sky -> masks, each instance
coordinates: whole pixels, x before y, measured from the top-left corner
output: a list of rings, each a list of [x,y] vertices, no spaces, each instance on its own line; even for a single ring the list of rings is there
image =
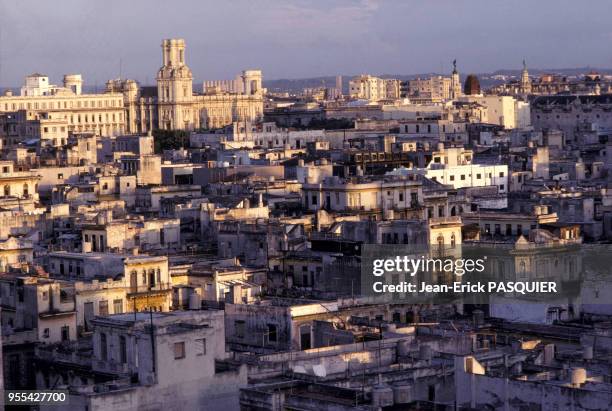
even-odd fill
[[[166,38],[184,38],[187,44],[186,59],[196,81],[233,78],[243,69],[258,68],[263,70],[264,79],[299,78],[344,74],[410,74],[451,71],[451,61],[456,58],[459,71],[481,73],[504,69],[520,69],[523,58],[533,68],[612,67],[612,1],[607,0],[318,0],[97,0],[0,0],[0,86],[20,86],[26,74],[41,72],[49,75],[53,83],[60,83],[64,73],[81,73],[86,84],[102,86],[107,79],[119,77],[132,78],[146,84],[154,84],[155,75],[161,63],[161,39]]]

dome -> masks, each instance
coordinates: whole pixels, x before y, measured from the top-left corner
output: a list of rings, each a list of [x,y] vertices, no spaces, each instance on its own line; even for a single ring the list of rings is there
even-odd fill
[[[473,74],[471,74],[467,76],[467,77],[464,84],[464,94],[467,95],[476,95],[481,93],[480,84],[477,76]]]

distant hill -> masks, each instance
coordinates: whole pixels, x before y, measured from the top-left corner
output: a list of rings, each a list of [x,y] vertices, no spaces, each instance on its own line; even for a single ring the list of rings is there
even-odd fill
[[[305,88],[328,87],[335,87],[336,76],[327,76],[307,78],[265,80],[265,72],[263,85],[270,91],[277,92],[300,92]],[[612,75],[612,69],[587,67],[578,68],[552,69],[545,69],[529,68],[529,72],[530,76],[539,76],[543,74],[557,74],[572,77],[579,77],[592,71],[605,75]],[[519,78],[521,73],[520,69],[507,70],[506,68],[489,73],[475,73],[479,78],[482,87],[487,88],[509,80]],[[445,75],[449,77],[450,73],[431,73],[407,74],[373,74],[383,78],[395,78],[404,81],[417,78],[426,78],[435,75]],[[98,85],[96,86],[85,84],[83,92],[87,93],[89,92],[98,93],[104,91],[104,85]],[[342,75],[343,81],[343,92],[347,93],[349,80],[356,75]],[[16,96],[20,91],[20,86],[0,86],[0,93],[7,89],[11,89]],[[467,75],[472,73],[462,72],[461,75],[462,82]],[[194,90],[201,91],[201,86],[198,90],[198,82],[194,82]]]

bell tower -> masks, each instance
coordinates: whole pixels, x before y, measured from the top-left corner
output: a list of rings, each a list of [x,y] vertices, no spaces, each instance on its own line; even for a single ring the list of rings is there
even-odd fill
[[[159,112],[158,115],[160,128],[165,129],[191,129],[194,125],[194,118],[192,105],[193,99],[193,76],[191,71],[185,62],[185,43],[184,39],[164,39],[161,44],[163,65],[159,70],[157,76],[157,92]]]

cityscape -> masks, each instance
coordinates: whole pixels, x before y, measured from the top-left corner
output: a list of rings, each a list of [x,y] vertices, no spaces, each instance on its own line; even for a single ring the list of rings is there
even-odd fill
[[[374,38],[384,30],[370,23],[375,13],[408,13],[423,2],[331,1],[328,5],[290,0],[286,4],[262,2],[265,19],[251,2],[228,5],[237,25],[212,20],[210,26],[220,42],[231,41],[253,64],[230,70],[238,62],[201,48],[206,22],[187,29],[169,19],[156,37],[150,37],[152,11],[129,23],[148,34],[135,36],[124,24],[135,15],[116,16],[108,44],[120,40],[124,51],[117,53],[118,69],[86,61],[113,57],[113,49],[96,42],[92,55],[68,53],[73,44],[92,45],[94,34],[80,28],[73,38],[57,42],[49,23],[19,23],[18,4],[0,5],[0,124],[0,401],[8,409],[95,411],[109,410],[376,411],[583,411],[612,411],[612,59],[591,61],[587,49],[574,66],[562,66],[551,56],[576,51],[561,45],[542,56],[535,45],[507,52],[515,60],[512,66],[494,66],[489,59],[475,60],[469,46],[443,58],[402,69],[393,57],[385,66],[384,49],[371,52],[376,65],[347,67],[359,57],[333,51],[338,47],[364,40],[354,23]],[[297,45],[314,48],[302,35],[322,50],[316,70],[289,57]],[[286,38],[271,39],[278,28],[237,27],[251,13],[288,31]],[[195,17],[204,12],[211,21],[221,2],[189,3]],[[256,53],[279,56],[255,60],[248,35],[271,37]],[[40,46],[23,47],[25,35],[56,46],[53,56],[40,52]],[[327,53],[311,31],[339,35]],[[542,28],[542,44],[555,41],[556,25],[548,21]],[[73,21],[99,18],[74,11]],[[434,49],[424,32],[420,49]],[[326,6],[339,24],[331,28]],[[83,1],[94,9],[103,2]],[[535,5],[533,14],[547,13]]]

